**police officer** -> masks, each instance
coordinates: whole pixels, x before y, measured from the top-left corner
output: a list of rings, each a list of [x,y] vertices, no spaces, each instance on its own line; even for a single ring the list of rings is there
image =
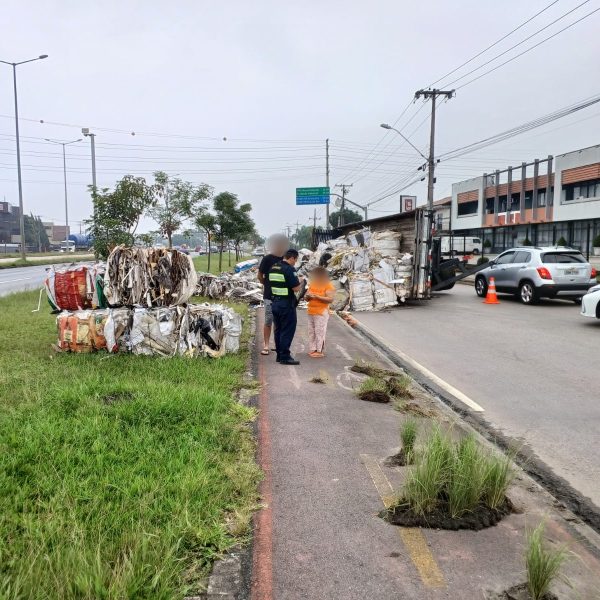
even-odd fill
[[[298,258],[298,251],[290,248],[285,254],[282,261],[274,265],[269,272],[268,279],[271,287],[272,299],[272,310],[275,330],[274,335],[278,363],[288,365],[298,365],[299,361],[295,360],[290,353],[290,349],[295,333],[297,321],[296,308],[296,298],[294,292],[299,291],[302,285],[296,273],[294,268]]]

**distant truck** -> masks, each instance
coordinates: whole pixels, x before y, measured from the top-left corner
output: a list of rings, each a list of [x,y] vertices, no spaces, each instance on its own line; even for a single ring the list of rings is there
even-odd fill
[[[477,237],[455,235],[457,236],[441,236],[438,238],[440,241],[440,250],[442,255],[447,256],[463,254],[461,255],[472,254],[476,255],[482,253],[483,246],[481,238]]]
[[[93,243],[92,237],[86,234],[70,234],[67,240],[61,241],[61,247],[60,252],[74,252],[78,250],[88,250],[92,247]]]

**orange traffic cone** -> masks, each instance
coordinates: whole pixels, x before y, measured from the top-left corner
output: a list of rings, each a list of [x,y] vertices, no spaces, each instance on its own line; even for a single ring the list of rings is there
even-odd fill
[[[495,281],[495,277],[490,277],[490,279],[487,294],[484,303],[489,304],[499,304],[496,291]]]

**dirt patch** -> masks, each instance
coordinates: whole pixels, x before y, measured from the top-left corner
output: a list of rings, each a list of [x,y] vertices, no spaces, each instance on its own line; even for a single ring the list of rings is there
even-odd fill
[[[315,376],[309,380],[309,382],[319,384],[326,384],[326,382],[324,378],[317,376]]]
[[[113,391],[115,392],[108,393],[101,396],[100,399],[105,405],[110,405],[115,404],[121,402],[131,401],[134,397],[134,393],[127,391]]]
[[[387,458],[383,463],[387,466],[406,466],[410,465],[414,463],[414,454],[406,454],[402,447],[399,452]]]
[[[377,390],[370,390],[357,393],[358,398],[361,400],[380,403],[389,403],[391,399],[389,395],[385,392]]]
[[[434,410],[428,407],[420,405],[416,402],[405,402],[400,400],[396,403],[395,408],[400,412],[405,412],[413,414],[417,416],[429,418],[436,417],[438,413]]]
[[[498,593],[491,592],[486,595],[486,600],[531,600],[526,584],[520,584],[512,587],[508,590]],[[543,600],[558,600],[558,597],[552,593],[548,593],[543,598]]]
[[[367,363],[356,363],[349,369],[354,372],[364,374],[373,377],[377,378],[388,377],[396,377],[400,374],[398,372],[386,369],[381,368]]]
[[[447,503],[441,501],[437,509],[426,515],[415,514],[407,505],[400,505],[381,512],[380,516],[392,524],[407,527],[422,527],[435,529],[454,530],[464,529],[478,531],[495,525],[504,517],[512,512],[512,505],[509,499],[505,499],[502,505],[496,510],[483,505],[478,506],[474,511],[465,514],[458,518],[452,518],[449,514]]]
[[[412,398],[412,394],[408,388],[409,382],[403,381],[403,379],[395,376],[391,376],[387,381],[387,386],[390,394],[397,397],[402,398]]]

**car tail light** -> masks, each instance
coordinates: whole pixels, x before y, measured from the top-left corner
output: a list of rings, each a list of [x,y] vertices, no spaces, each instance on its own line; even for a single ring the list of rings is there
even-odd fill
[[[538,266],[537,271],[541,279],[547,280],[551,280],[552,276],[550,272],[547,268],[543,267],[539,267]]]
[[[592,266],[591,273],[590,277],[592,278],[596,278],[598,273],[596,269],[593,267]]]

